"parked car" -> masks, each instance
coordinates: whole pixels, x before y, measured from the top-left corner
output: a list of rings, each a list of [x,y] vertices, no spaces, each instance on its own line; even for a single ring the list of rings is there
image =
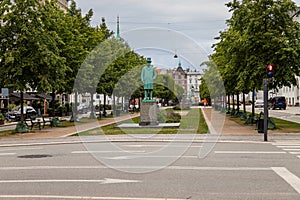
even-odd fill
[[[21,118],[21,107],[19,106],[17,106],[12,109],[12,110],[7,112],[6,114],[7,116],[5,117],[9,120],[15,121],[19,121]],[[37,113],[35,109],[31,106],[24,106],[23,109],[23,113],[25,116],[23,117],[28,118],[30,116],[37,115]]]
[[[255,107],[259,108],[257,107],[264,107],[264,101],[259,99],[258,98],[255,102],[254,106],[255,104]]]
[[[285,111],[286,107],[286,100],[284,96],[275,96],[277,97],[272,97],[269,101],[269,107],[274,110],[274,109],[278,108],[279,109],[284,109]]]
[[[90,106],[86,103],[83,103],[81,104],[77,107],[78,113],[82,114],[86,114],[89,110],[92,110],[88,107]]]

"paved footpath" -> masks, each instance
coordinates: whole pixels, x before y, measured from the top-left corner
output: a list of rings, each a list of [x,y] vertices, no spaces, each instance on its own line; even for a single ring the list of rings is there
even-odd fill
[[[130,114],[119,116],[121,117],[109,118],[102,118],[100,121],[96,120],[90,123],[83,123],[81,124],[80,122],[76,123],[76,126],[64,127],[57,127],[49,128],[51,127],[42,128],[40,131],[36,126],[33,130],[33,132],[27,133],[18,134],[7,136],[0,138],[0,140],[4,140],[9,139],[7,140],[16,139],[26,139],[47,138],[57,138],[66,137],[82,131],[93,129],[99,127],[104,126],[123,121],[139,116],[139,113],[133,113],[135,114]]]
[[[257,133],[256,126],[257,125],[248,125],[242,126],[234,121],[230,119],[231,118],[227,116],[219,111],[214,110],[210,107],[205,107],[201,109],[203,113],[207,124],[210,125],[215,128],[218,133],[225,134],[253,134]]]
[[[220,138],[235,140],[257,140],[261,141],[263,137],[263,134],[259,134],[256,129],[256,125],[248,125],[243,126],[237,123],[230,119],[230,117],[218,111],[216,111],[210,107],[202,107],[202,109],[206,122],[210,128],[213,128],[217,133]],[[0,137],[0,140],[2,143],[9,140],[26,139],[39,139],[62,138],[67,137],[76,133],[79,132],[95,128],[101,126],[105,126],[110,124],[119,122],[135,117],[139,116],[139,113],[132,114],[128,114],[113,118],[103,118],[99,121],[95,121],[91,123],[85,123],[81,124],[79,123],[74,126],[62,128],[57,127],[51,128],[42,128],[42,130],[38,130],[37,128],[34,128],[34,131],[29,133],[17,134],[4,137]],[[300,140],[300,134],[296,134],[280,133],[272,131],[268,131],[270,140],[274,140],[278,138],[281,138],[293,140]],[[123,135],[121,136],[111,136],[112,138],[116,137],[117,138],[127,137]],[[200,133],[199,137],[200,139],[206,136]],[[162,137],[161,135],[156,137]]]

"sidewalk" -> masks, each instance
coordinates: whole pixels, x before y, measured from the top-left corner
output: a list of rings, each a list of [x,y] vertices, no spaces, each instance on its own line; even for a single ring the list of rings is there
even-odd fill
[[[76,133],[79,132],[96,128],[100,126],[104,126],[115,123],[130,119],[131,118],[140,116],[139,113],[129,114],[113,118],[103,118],[99,121],[95,121],[91,123],[78,123],[74,126],[62,128],[58,127],[48,128],[42,128],[40,131],[38,128],[34,128],[32,133],[25,133],[12,135],[3,137],[0,137],[0,141],[6,140],[19,139],[41,139],[62,138],[67,137]],[[256,129],[256,125],[241,125],[231,120],[229,116],[218,111],[216,111],[210,107],[202,107],[202,109],[206,122],[211,129],[212,126],[219,136],[220,132],[224,137],[237,137],[241,139],[239,136],[245,136],[247,135],[251,137],[261,136]],[[268,132],[273,136],[280,135],[285,135],[289,133],[277,133],[279,132],[269,130]],[[292,134],[292,136],[296,136],[296,134]]]
[[[11,135],[10,136],[0,137],[0,140],[10,139],[27,139],[56,138],[60,138],[69,136],[82,131],[93,129],[99,127],[104,126],[123,121],[139,116],[139,113],[135,113],[133,114],[123,115],[118,117],[110,118],[103,118],[99,121],[95,120],[94,122],[88,123],[76,123],[76,126],[64,127],[52,127],[54,128],[49,127],[43,128],[40,130],[37,128],[33,128],[33,132],[27,133],[23,133]]]
[[[237,123],[230,119],[230,117],[225,114],[221,113],[220,112],[215,110],[210,107],[203,107],[202,109],[206,122],[208,126],[212,126],[217,132],[223,134],[221,135],[232,134],[257,134],[256,125],[247,125],[243,126]]]

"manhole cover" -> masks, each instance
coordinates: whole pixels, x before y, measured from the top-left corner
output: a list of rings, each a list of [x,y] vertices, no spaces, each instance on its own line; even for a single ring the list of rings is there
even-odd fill
[[[18,158],[39,158],[52,157],[52,155],[44,154],[37,154],[33,155],[26,155],[18,156]]]

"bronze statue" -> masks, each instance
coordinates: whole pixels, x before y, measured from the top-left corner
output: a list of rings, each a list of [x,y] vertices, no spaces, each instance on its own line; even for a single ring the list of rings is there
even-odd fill
[[[155,78],[156,80],[157,74],[156,70],[152,64],[151,66],[151,58],[147,58],[146,61],[147,61],[147,65],[143,67],[141,75],[141,79],[144,85],[144,97],[143,102],[153,102],[154,100],[152,99],[153,91],[153,85]],[[149,94],[149,98],[148,96]]]

